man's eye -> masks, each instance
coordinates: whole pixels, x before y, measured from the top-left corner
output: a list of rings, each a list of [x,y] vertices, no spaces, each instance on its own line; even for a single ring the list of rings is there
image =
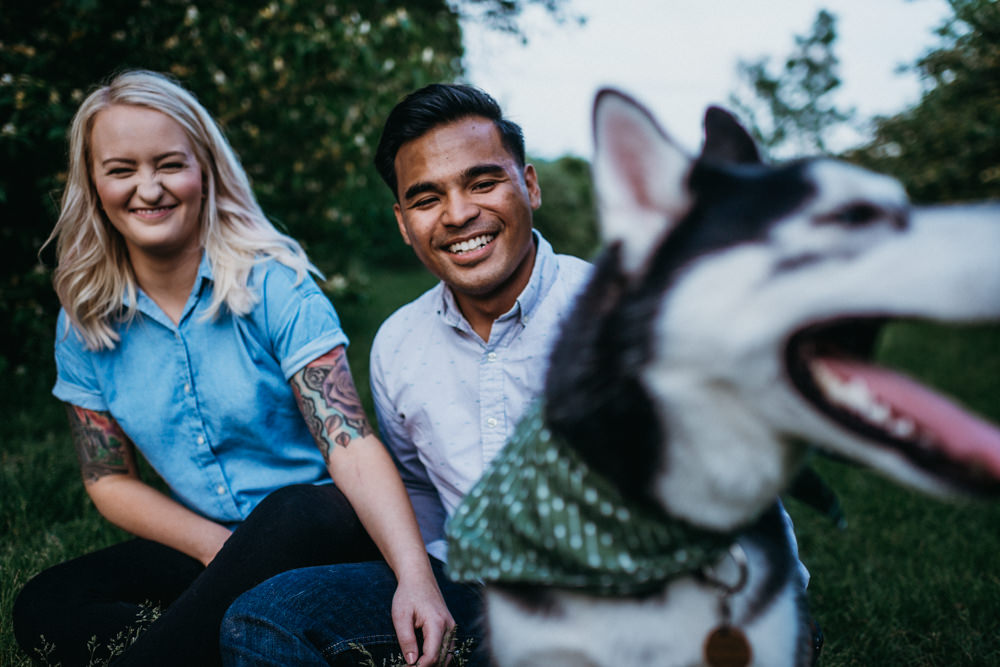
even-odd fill
[[[438,201],[436,197],[429,197],[427,198],[423,198],[416,201],[412,204],[412,208],[427,208],[434,204]]]
[[[496,180],[484,180],[476,182],[473,186],[473,190],[480,191],[487,191],[491,189],[496,186],[497,182]]]

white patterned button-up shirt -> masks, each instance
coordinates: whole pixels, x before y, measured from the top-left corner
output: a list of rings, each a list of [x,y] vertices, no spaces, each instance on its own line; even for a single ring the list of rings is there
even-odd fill
[[[446,561],[444,523],[506,442],[529,404],[543,389],[549,352],[563,320],[590,272],[590,264],[576,257],[555,254],[549,243],[535,231],[537,250],[531,278],[512,309],[494,322],[487,342],[482,340],[463,317],[450,290],[442,282],[396,312],[384,322],[374,339],[371,356],[371,385],[381,436],[398,462],[430,555]]]

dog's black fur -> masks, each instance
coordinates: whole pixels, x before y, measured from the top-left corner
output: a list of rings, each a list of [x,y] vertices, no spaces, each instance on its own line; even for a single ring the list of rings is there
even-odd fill
[[[806,458],[807,441],[838,457],[868,464],[902,483],[935,494],[1000,492],[1000,431],[956,409],[922,422],[922,401],[946,405],[913,383],[866,362],[881,324],[893,318],[970,321],[1000,320],[1000,205],[912,209],[901,187],[891,179],[831,160],[801,160],[778,166],[763,165],[751,138],[728,112],[712,108],[705,116],[706,141],[701,155],[690,161],[663,132],[645,109],[620,92],[602,91],[595,106],[595,177],[605,249],[554,347],[545,389],[547,425],[632,502],[655,508],[671,519],[728,537],[747,558],[747,583],[726,596],[721,591],[739,570],[735,559],[665,582],[660,591],[610,598],[587,591],[538,586],[490,585],[487,593],[492,652],[499,667],[538,665],[704,665],[703,643],[716,627],[729,622],[745,631],[757,667],[808,666],[813,654],[802,578],[777,495],[788,488]]]

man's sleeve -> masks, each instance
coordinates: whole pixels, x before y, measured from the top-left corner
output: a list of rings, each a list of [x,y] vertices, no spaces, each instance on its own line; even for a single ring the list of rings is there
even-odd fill
[[[389,398],[376,337],[372,349],[370,369],[371,391],[381,438],[395,461],[412,503],[425,545],[431,550],[432,543],[441,542],[434,550],[442,552],[431,554],[443,559],[445,511],[440,496],[419,456],[419,452],[405,428]]]

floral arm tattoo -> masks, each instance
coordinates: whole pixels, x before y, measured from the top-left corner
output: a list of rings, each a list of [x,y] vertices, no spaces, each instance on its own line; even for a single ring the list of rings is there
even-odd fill
[[[290,379],[300,410],[327,463],[334,444],[346,447],[355,439],[362,438],[373,433],[364,412],[350,373],[344,346],[339,346],[311,362]]]
[[[127,475],[135,473],[134,445],[109,412],[89,410],[67,403],[67,413],[70,424],[72,436],[81,468],[84,484],[89,485],[108,475]]]

